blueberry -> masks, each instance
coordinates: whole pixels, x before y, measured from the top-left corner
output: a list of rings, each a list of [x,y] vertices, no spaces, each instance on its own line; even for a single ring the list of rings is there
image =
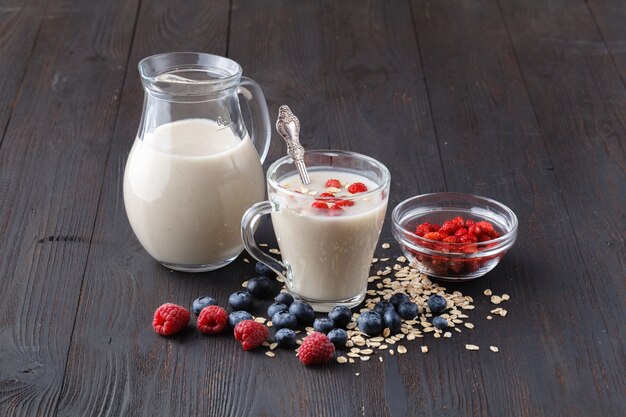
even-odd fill
[[[275,303],[281,303],[287,305],[285,306],[289,306],[293,303],[294,299],[292,295],[288,293],[284,292],[280,292],[274,299]]]
[[[267,314],[270,319],[278,312],[284,312],[288,311],[288,307],[284,304],[280,303],[273,303],[268,307]]]
[[[272,316],[272,324],[274,328],[279,329],[285,328],[292,329],[296,329],[298,322],[295,315],[287,311],[279,311]]]
[[[403,302],[410,301],[409,297],[406,294],[402,293],[395,293],[397,294],[393,294],[389,300],[390,303],[393,304],[396,309],[397,309],[399,305]]]
[[[247,290],[253,297],[258,298],[270,298],[273,294],[273,286],[272,282],[268,277],[264,276],[259,276],[249,279],[247,286]]]
[[[344,329],[333,329],[327,335],[329,339],[337,348],[345,346],[346,343],[348,338],[347,333]]]
[[[297,336],[295,332],[291,329],[286,328],[282,328],[277,331],[275,335],[275,340],[279,347],[287,349],[295,348],[296,344],[296,340]]]
[[[431,295],[429,298],[427,303],[430,310],[433,314],[438,314],[442,313],[446,310],[447,306],[447,302],[444,297],[443,297],[439,295]]]
[[[409,301],[404,301],[397,307],[397,311],[401,318],[407,320],[413,320],[417,316],[419,312],[419,308],[417,304],[413,302]]]
[[[383,320],[381,316],[378,312],[370,310],[362,313],[357,320],[358,327],[361,331],[370,335],[374,335],[378,334],[382,332],[384,327]]]
[[[294,301],[289,307],[289,312],[295,315],[300,326],[305,326],[309,325],[313,322],[314,318],[314,311],[312,307],[307,303],[300,301]]]
[[[440,316],[437,316],[433,318],[432,323],[435,328],[442,330],[446,329],[448,326],[448,320]]]
[[[380,301],[374,306],[373,310],[379,314],[382,317],[387,310],[395,310],[394,306],[388,301],[386,301],[382,300],[384,301]]]
[[[240,322],[244,320],[251,320],[254,318],[253,317],[249,312],[245,311],[234,311],[230,313],[228,317],[228,321],[229,325],[233,328]]]
[[[198,316],[202,310],[203,309],[208,306],[213,305],[217,305],[217,301],[213,298],[212,297],[204,296],[205,297],[200,297],[194,300],[192,304],[192,310],[195,315]]]
[[[229,304],[233,310],[240,310],[247,311],[251,309],[253,305],[253,297],[248,293],[244,291],[238,291],[232,294],[231,294],[228,300]]]
[[[332,309],[328,314],[328,318],[332,320],[336,328],[344,328],[351,322],[352,318],[352,314],[350,309],[344,306],[337,306]]]
[[[400,331],[401,325],[401,318],[395,310],[388,310],[384,313],[383,320],[384,318],[385,327],[389,328],[391,335],[396,334]]]
[[[257,262],[255,266],[255,270],[257,274],[271,278],[275,277],[276,275],[268,266],[260,262]]]
[[[333,321],[327,318],[316,318],[313,325],[315,331],[317,331],[326,334],[335,328]]]

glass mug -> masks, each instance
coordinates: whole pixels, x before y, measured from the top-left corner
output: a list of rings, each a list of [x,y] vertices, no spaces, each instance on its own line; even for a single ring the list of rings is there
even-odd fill
[[[333,208],[335,199],[322,198],[302,187],[294,162],[290,157],[283,157],[271,165],[266,176],[269,200],[255,204],[242,217],[242,239],[247,251],[256,259],[265,264],[284,279],[288,290],[295,298],[308,302],[316,311],[325,312],[339,305],[353,307],[359,304],[365,297],[371,262],[383,224],[388,200],[390,181],[390,173],[384,165],[370,157],[353,152],[316,150],[306,152],[304,158],[312,183],[324,184],[327,179],[348,179],[350,184],[356,181],[368,181],[370,186],[366,192],[351,194],[344,187],[335,195],[343,201],[341,209],[333,210],[311,206],[321,201],[328,201]],[[265,214],[270,214],[283,262],[277,261],[260,249],[255,241],[254,234],[259,219]]]
[[[176,52],[151,56],[138,63],[145,94],[143,112],[137,136],[129,155],[124,174],[124,202],[130,225],[141,244],[153,258],[168,268],[189,272],[210,271],[226,265],[234,260],[243,249],[240,233],[240,220],[246,209],[264,198],[264,182],[262,164],[270,145],[270,119],[262,91],[254,81],[242,76],[242,67],[228,58],[201,53]],[[253,126],[250,136],[243,121],[238,94],[246,98]]]

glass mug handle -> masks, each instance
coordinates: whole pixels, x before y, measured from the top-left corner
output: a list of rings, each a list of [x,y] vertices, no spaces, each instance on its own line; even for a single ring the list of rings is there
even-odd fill
[[[259,153],[261,163],[263,163],[268,153],[271,139],[271,128],[269,114],[264,95],[260,87],[256,82],[249,78],[242,76],[237,93],[243,95],[247,102],[251,117],[251,140],[256,147]]]
[[[261,250],[257,244],[254,235],[258,223],[261,217],[272,212],[271,202],[267,201],[263,201],[255,204],[248,209],[243,215],[241,223],[241,235],[244,246],[250,255],[258,261],[266,265],[280,277],[285,279],[284,271],[285,271],[284,265],[273,258]]]

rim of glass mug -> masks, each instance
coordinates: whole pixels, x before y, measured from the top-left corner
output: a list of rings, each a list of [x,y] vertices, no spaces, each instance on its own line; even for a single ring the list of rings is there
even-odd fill
[[[149,91],[158,95],[163,94],[170,96],[200,97],[218,94],[237,87],[243,72],[242,67],[235,61],[225,57],[201,52],[169,52],[152,55],[142,59],[138,64],[142,85]],[[212,77],[205,79],[196,79],[189,77],[194,71],[201,72]],[[172,74],[177,78],[171,79],[158,78],[164,74]],[[176,75],[177,72],[184,73],[184,76]]]
[[[313,156],[320,155],[331,157],[351,157],[360,159],[374,166],[382,172],[380,185],[377,180],[369,179],[376,182],[377,186],[370,190],[353,195],[346,196],[341,198],[347,199],[356,198],[363,198],[381,191],[389,186],[391,178],[390,172],[386,166],[377,160],[366,155],[351,151],[315,149],[306,151],[304,157],[305,164],[311,161],[306,161]],[[267,171],[266,176],[268,185],[282,193],[296,197],[303,198],[308,198],[312,200],[319,199],[319,196],[313,196],[290,190],[285,188],[280,185],[279,181],[286,176],[290,176],[297,172],[295,167],[288,173],[286,173],[279,178],[274,178],[273,176],[281,165],[294,165],[294,160],[288,155],[282,157],[271,164]],[[326,165],[316,165],[315,167],[324,168],[328,167],[333,168],[332,164]],[[307,168],[314,170],[312,166]]]

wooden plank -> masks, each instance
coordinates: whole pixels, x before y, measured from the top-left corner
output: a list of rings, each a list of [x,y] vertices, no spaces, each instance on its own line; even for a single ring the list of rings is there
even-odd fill
[[[626,6],[622,0],[587,0],[585,2],[591,13],[597,25],[603,40],[611,56],[612,61],[619,72],[625,86],[626,83]]]
[[[301,115],[304,147],[310,149],[318,146],[352,150],[373,156],[390,168],[392,180],[389,209],[409,195],[443,190],[445,186],[430,116],[408,4],[379,1],[353,1],[310,3],[280,2],[271,9],[254,1],[235,1],[231,28],[245,27],[249,30],[231,32],[229,53],[263,83],[273,114],[280,104],[288,104]],[[278,384],[274,390],[257,394],[254,400],[269,395],[272,409],[254,408],[255,414],[290,415],[402,415],[403,410],[410,410],[411,394],[400,374],[400,368],[414,369],[422,358],[408,356],[381,364],[376,357],[363,364],[334,366],[330,373],[310,372],[292,361],[273,362],[268,378]],[[389,215],[381,239],[391,241]],[[322,388],[331,382],[337,386]],[[279,154],[285,153],[282,142]]]
[[[184,5],[154,0],[144,0],[141,5],[128,66],[110,155],[104,176],[103,194],[94,233],[94,245],[89,258],[58,414],[65,416],[86,415],[209,415],[244,414],[237,411],[238,403],[232,403],[232,409],[225,411],[222,399],[238,388],[244,396],[247,389],[260,384],[258,365],[242,352],[231,337],[210,338],[198,336],[191,328],[181,337],[170,340],[155,335],[150,327],[155,308],[167,300],[188,306],[194,298],[209,293],[225,304],[229,294],[240,286],[243,276],[250,273],[252,267],[240,260],[233,266],[214,273],[194,275],[171,272],[153,261],[138,242],[129,226],[123,205],[122,181],[125,162],[137,131],[142,109],[143,93],[137,70],[138,60],[155,53],[192,50],[223,55],[226,51],[229,1],[211,2],[199,1]],[[240,398],[242,408],[246,403]]]
[[[61,389],[72,329],[94,224],[106,155],[108,151],[136,12],[136,2],[100,2],[94,5],[76,1],[66,1],[50,4],[22,84],[0,152],[0,228],[4,237],[0,242],[0,361],[2,365],[0,388],[0,415],[23,416],[54,414]]]
[[[470,336],[481,348],[478,367],[467,364],[467,353],[440,358],[446,365],[426,371],[441,397],[436,408],[457,407],[461,415],[619,415],[624,405],[616,401],[623,386],[624,365],[615,348],[620,342],[611,339],[618,334],[611,320],[619,323],[623,304],[613,296],[598,292],[596,279],[588,273],[588,264],[581,259],[581,250],[561,197],[562,180],[551,171],[560,151],[545,145],[553,133],[544,128],[539,114],[561,126],[577,114],[575,110],[561,102],[558,109],[545,114],[545,98],[537,100],[532,87],[528,92],[517,62],[518,43],[511,45],[498,3],[491,1],[467,2],[430,2],[417,0],[412,2],[435,125],[441,148],[449,189],[488,195],[511,206],[521,220],[518,242],[500,266],[478,282],[463,287],[472,296],[487,286],[497,293],[507,292],[513,296],[506,319],[474,322],[483,329]],[[547,31],[564,11],[563,26],[570,26],[572,33],[560,34],[559,39],[575,39],[572,31],[589,30],[589,22],[570,18],[569,7],[537,2],[536,15],[530,16],[523,11],[526,2],[519,2],[515,8],[504,12],[508,19],[515,19],[519,37],[527,48],[527,59],[535,59],[534,74],[545,74],[556,68],[567,68],[571,76],[558,72],[540,86],[555,95],[579,86],[585,72],[567,60],[567,53],[537,54],[537,35],[531,31]],[[449,380],[460,377],[446,366],[449,362],[452,369],[471,368],[466,391],[447,390]],[[485,398],[468,395],[477,384],[485,386]],[[497,357],[486,349],[491,344],[501,347]],[[584,184],[579,193],[594,192],[591,184]],[[575,145],[584,142],[583,136],[576,135]],[[608,285],[607,291],[617,291],[618,287]],[[619,270],[613,264],[606,272]],[[560,153],[567,142],[563,136]],[[560,77],[566,78],[562,83],[555,80]],[[545,12],[553,7],[554,15]]]
[[[0,8],[0,56],[5,57],[0,62],[0,74],[4,74],[0,79],[0,147],[12,112],[16,96],[24,78],[27,65],[32,55],[34,45],[38,35],[45,8],[42,0],[25,1],[21,0],[4,1]],[[2,198],[2,191],[0,187],[0,198]]]

